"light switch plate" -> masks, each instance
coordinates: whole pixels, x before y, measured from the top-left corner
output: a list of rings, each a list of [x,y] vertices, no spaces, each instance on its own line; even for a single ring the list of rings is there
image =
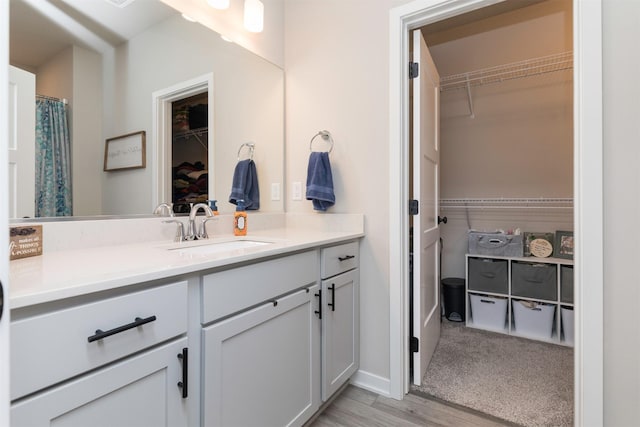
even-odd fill
[[[278,183],[272,183],[271,186],[271,200],[274,201],[279,201],[281,197],[280,192],[280,184]]]
[[[292,185],[292,200],[297,201],[303,200],[302,199],[302,183],[300,182],[293,182]]]

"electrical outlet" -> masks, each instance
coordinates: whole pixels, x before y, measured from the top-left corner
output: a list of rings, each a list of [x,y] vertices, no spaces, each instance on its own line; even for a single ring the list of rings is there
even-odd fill
[[[278,183],[272,183],[271,186],[271,200],[274,201],[279,201],[281,197],[280,192],[280,184]]]
[[[292,185],[292,200],[297,201],[301,201],[302,199],[302,183],[300,182],[293,182]]]

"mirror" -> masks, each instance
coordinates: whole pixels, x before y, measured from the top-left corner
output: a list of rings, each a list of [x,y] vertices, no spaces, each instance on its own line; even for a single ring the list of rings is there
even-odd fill
[[[213,165],[208,167],[214,184],[209,194],[218,200],[220,212],[231,212],[236,207],[228,202],[233,174],[240,146],[250,141],[255,143],[253,158],[256,164],[260,189],[260,212],[280,212],[284,210],[282,200],[272,201],[270,195],[271,184],[283,185],[284,157],[284,74],[282,69],[235,44],[225,41],[215,32],[197,23],[187,21],[177,12],[159,0],[135,1],[121,9],[104,0],[51,0],[44,2],[29,0],[10,0],[10,64],[35,74],[37,94],[68,99],[74,216],[87,217],[106,215],[149,215],[159,200],[156,189],[158,148],[164,138],[173,139],[169,134],[163,135],[155,129],[153,95],[207,75],[212,83],[208,144]],[[146,167],[128,170],[103,171],[105,140],[139,131],[146,131]],[[61,81],[51,76],[60,75],[59,63],[66,61],[71,72],[63,73]],[[107,9],[97,12],[99,18],[91,19],[88,14],[92,6]],[[43,14],[34,5],[44,4],[56,12]],[[129,26],[125,29],[106,26],[111,21]],[[15,188],[19,198],[22,183],[18,181]],[[42,29],[44,33],[34,34],[34,29]],[[22,54],[31,53],[31,59]],[[56,73],[47,72],[55,67]]]

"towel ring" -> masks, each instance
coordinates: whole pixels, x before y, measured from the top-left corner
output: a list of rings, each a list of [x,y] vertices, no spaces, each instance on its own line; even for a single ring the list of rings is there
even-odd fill
[[[310,143],[310,151],[314,152],[312,147],[314,141],[319,135],[324,141],[329,141],[330,145],[328,152],[329,153],[333,150],[334,141],[329,131],[325,130],[322,130],[312,137]]]
[[[247,142],[240,145],[237,156],[238,161],[240,161],[240,154],[243,148],[247,147],[249,151],[249,160],[253,160],[253,158],[255,147],[255,143],[253,142]]]

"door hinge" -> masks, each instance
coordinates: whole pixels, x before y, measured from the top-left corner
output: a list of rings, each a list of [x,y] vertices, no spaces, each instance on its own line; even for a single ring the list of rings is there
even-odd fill
[[[410,340],[410,351],[413,353],[415,353],[419,351],[419,338],[415,337],[411,337]]]
[[[409,65],[409,78],[411,79],[415,78],[419,76],[419,63],[415,62],[410,62]]]
[[[419,211],[419,201],[414,199],[413,199],[409,201],[409,214],[412,215],[418,215]]]

